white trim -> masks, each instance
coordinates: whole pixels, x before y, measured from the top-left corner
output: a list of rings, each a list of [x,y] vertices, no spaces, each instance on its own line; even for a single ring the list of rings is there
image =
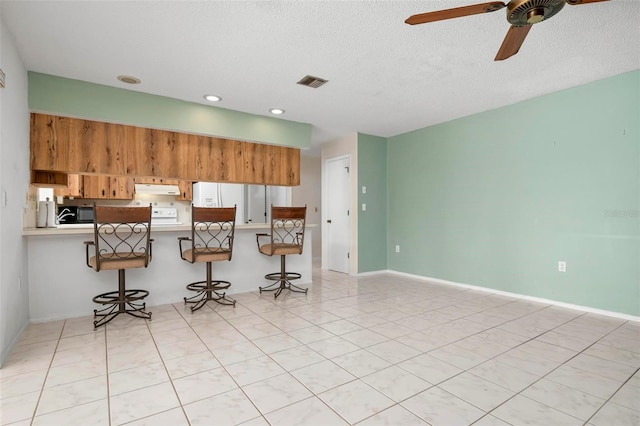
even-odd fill
[[[394,271],[388,270],[377,270],[379,271],[375,271],[363,272],[353,275],[359,277],[363,277],[375,275],[387,273],[394,273]]]
[[[570,309],[577,310],[636,322],[640,322],[640,316],[635,316],[627,314],[584,306],[571,304],[548,299],[514,293],[473,285],[444,280],[391,270],[380,270],[371,272],[361,273],[357,276],[368,276],[380,274],[392,274],[434,283],[452,286],[479,291],[511,297],[524,300],[553,305]]]

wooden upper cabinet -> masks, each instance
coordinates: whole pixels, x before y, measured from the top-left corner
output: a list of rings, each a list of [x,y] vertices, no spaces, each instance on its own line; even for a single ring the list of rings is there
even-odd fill
[[[244,175],[246,183],[257,184],[265,184],[266,181],[268,185],[295,186],[299,184],[300,150],[274,145],[255,144],[245,143],[244,150]]]
[[[69,139],[69,171],[77,173],[103,173],[100,169],[100,158],[103,151],[103,140],[105,123],[96,122],[88,120],[75,119],[71,121]]]
[[[300,149],[294,149],[281,147],[282,151],[281,163],[281,169],[279,175],[280,178],[285,180],[280,182],[280,185],[291,186],[296,186],[300,184]]]
[[[272,145],[258,144],[212,137],[87,120],[31,113],[31,170],[96,175],[125,176],[155,176],[181,180],[299,186],[299,149]]]
[[[114,175],[123,175],[127,174],[127,152],[126,147],[128,134],[126,129],[130,126],[126,126],[110,123],[106,123],[104,129],[105,133],[104,137],[95,139],[102,141],[100,156],[100,170],[105,170],[107,174]]]
[[[76,174],[69,174],[67,177],[67,188],[54,188],[54,195],[66,197],[82,198],[84,193],[83,188],[83,176]]]
[[[192,188],[193,182],[189,181],[183,181],[185,180],[178,182],[178,184],[180,191],[180,195],[176,196],[176,200],[181,201],[191,201],[193,198],[192,192]]]
[[[199,135],[177,133],[179,140],[180,148],[177,152],[174,160],[177,166],[177,170],[178,176],[192,180],[199,180],[201,175],[199,156],[199,147],[202,143],[201,141],[208,138],[207,137]]]
[[[119,177],[111,177],[109,184],[109,199],[134,199],[134,179],[129,177],[117,176]]]
[[[122,176],[92,175],[85,175],[83,178],[83,185],[84,187],[83,198],[94,199],[127,199],[129,200],[134,198],[134,179],[130,177]]]
[[[258,184],[265,181],[265,163],[264,158],[267,145],[259,145],[246,143],[243,148],[244,174],[245,182],[251,184]]]
[[[153,176],[163,176],[171,178],[175,178],[179,177],[178,170],[177,153],[180,148],[176,139],[176,133],[168,131],[152,130],[151,150],[153,161]]]
[[[30,155],[31,169],[35,170],[67,172],[69,170],[68,155],[70,140],[69,134],[70,126],[70,119],[65,117],[61,117],[37,114],[31,114],[30,121]]]
[[[153,157],[151,149],[151,134],[152,130],[144,128],[128,126],[127,133],[129,137],[126,144],[127,154],[127,175],[144,176],[154,176]]]
[[[109,190],[110,188],[110,177],[105,175],[96,175],[94,176],[83,176],[83,181],[84,191],[83,196],[84,198],[99,199],[106,199],[110,198]]]

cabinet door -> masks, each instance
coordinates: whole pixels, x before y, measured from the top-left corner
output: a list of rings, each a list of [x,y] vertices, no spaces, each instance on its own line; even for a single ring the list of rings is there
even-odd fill
[[[31,170],[38,170],[67,172],[69,169],[68,156],[70,119],[65,117],[59,117],[37,114],[31,114],[30,119],[30,154]]]
[[[125,177],[111,177],[109,185],[109,198],[114,199],[134,199],[134,182],[133,178]]]
[[[99,199],[106,199],[110,198],[109,190],[110,184],[110,177],[102,175],[94,176],[85,175],[83,178],[84,194],[84,198]]]
[[[193,197],[192,194],[192,186],[193,182],[191,181],[182,181],[182,180],[178,182],[178,186],[180,190],[180,195],[176,196],[176,200],[181,201],[191,201]]]
[[[83,176],[76,174],[69,174],[67,178],[67,188],[56,188],[53,193],[57,196],[71,197],[76,198],[83,198]]]

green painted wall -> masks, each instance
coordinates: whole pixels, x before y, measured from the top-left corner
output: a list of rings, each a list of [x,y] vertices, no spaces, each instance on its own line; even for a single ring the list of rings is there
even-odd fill
[[[388,147],[388,267],[393,270],[634,315],[640,314],[640,70],[530,100],[518,104],[389,138]],[[567,273],[558,272],[559,260],[567,261]],[[390,250],[395,243],[401,246],[400,254]]]
[[[281,145],[299,148],[309,148],[311,144],[311,125],[269,117],[256,115],[154,95],[33,72],[29,72],[29,108],[34,111],[145,127],[208,135],[238,140]]]
[[[385,138],[358,133],[358,204],[359,208],[358,213],[358,273],[383,270],[387,269],[386,237],[387,209],[387,192],[386,188],[387,172],[386,168],[387,142]],[[363,203],[367,205],[367,210],[362,212],[361,207]],[[366,186],[366,194],[362,193],[362,186]]]

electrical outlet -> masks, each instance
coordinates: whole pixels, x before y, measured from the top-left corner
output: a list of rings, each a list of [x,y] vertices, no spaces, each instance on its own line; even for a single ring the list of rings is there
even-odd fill
[[[364,202],[362,205],[362,211],[366,211],[366,205]]]
[[[561,272],[566,272],[566,261],[559,261],[558,264],[558,271]]]
[[[366,194],[366,186],[362,186],[362,194]]]
[[[400,252],[400,247],[401,246],[397,245],[395,247],[395,252],[398,253]]]

